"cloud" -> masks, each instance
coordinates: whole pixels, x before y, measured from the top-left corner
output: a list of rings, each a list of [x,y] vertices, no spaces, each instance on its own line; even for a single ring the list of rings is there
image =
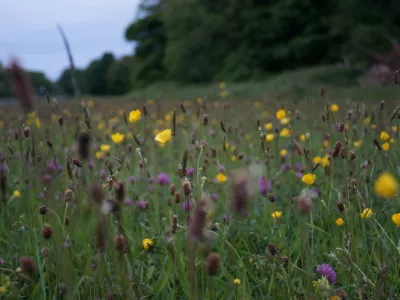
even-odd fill
[[[93,59],[105,52],[110,51],[119,56],[133,53],[133,45],[124,41],[124,30],[135,17],[139,0],[121,0],[117,1],[107,0],[39,0],[33,1],[27,0],[25,1],[2,1],[0,13],[0,59],[5,65],[12,56],[18,57],[26,68],[44,71],[51,79],[56,79],[68,64],[67,58],[61,38],[57,29],[57,23],[62,26],[68,37],[77,67],[85,67]]]

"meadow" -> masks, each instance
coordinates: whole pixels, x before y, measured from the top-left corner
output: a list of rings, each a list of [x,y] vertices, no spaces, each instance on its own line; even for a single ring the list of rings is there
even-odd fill
[[[67,102],[59,102],[51,97],[36,106],[22,75],[13,78],[21,104],[1,107],[0,176],[1,205],[0,250],[0,299],[376,299],[398,299],[400,295],[400,205],[398,191],[399,165],[397,159],[400,152],[399,110],[395,98],[381,101],[369,98],[351,99],[331,96],[329,88],[318,88],[311,97],[300,101],[291,96],[278,100],[231,99],[229,84],[221,83],[216,86],[212,101],[200,94],[195,97],[165,101],[162,94],[155,98],[102,100],[86,98]]]

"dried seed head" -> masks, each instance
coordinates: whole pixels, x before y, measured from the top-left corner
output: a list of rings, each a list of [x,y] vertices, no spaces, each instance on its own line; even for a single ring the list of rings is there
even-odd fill
[[[20,260],[20,267],[24,273],[31,274],[36,270],[36,266],[34,260],[30,257],[21,257]]]
[[[274,202],[275,200],[275,195],[271,193],[268,193],[267,197],[270,202]]]
[[[14,92],[19,100],[20,104],[25,112],[32,112],[34,109],[34,95],[32,85],[29,76],[25,71],[14,58],[11,63],[10,70],[11,79],[13,87]]]
[[[191,191],[191,185],[189,181],[184,181],[183,186],[182,184],[182,188],[184,192],[185,197],[188,197],[190,195]]]
[[[208,114],[205,114],[203,117],[203,124],[204,126],[208,125],[209,119]]]
[[[49,140],[46,141],[47,146],[51,149],[53,148],[53,145],[51,141]]]
[[[91,184],[90,188],[90,192],[91,198],[94,203],[99,204],[101,203],[104,197],[104,193],[103,192],[102,187],[99,183],[95,182]]]
[[[66,216],[64,222],[64,223],[67,227],[70,223],[70,217],[68,216]]]
[[[50,226],[45,224],[44,226],[43,224],[42,231],[42,235],[44,239],[50,239],[52,235],[52,230]]]
[[[269,243],[268,246],[268,250],[270,254],[274,256],[275,254],[276,256],[277,250],[277,249],[275,245],[271,243]]]
[[[72,163],[77,167],[82,168],[83,166],[82,162],[79,158],[75,157],[72,159]]]
[[[345,124],[343,123],[339,123],[337,126],[339,132],[344,132],[345,130]]]
[[[378,149],[380,152],[382,149],[382,148],[378,140],[376,139],[374,139],[373,142],[374,144]]]
[[[142,108],[143,115],[146,116],[148,115],[148,110],[146,105],[143,105]]]
[[[351,161],[355,160],[356,156],[356,154],[354,150],[351,150],[350,153],[350,161]]]
[[[169,188],[169,190],[171,195],[175,195],[176,189],[176,188],[175,184],[171,184]]]
[[[78,151],[79,155],[82,160],[86,160],[89,158],[90,154],[90,145],[91,139],[89,134],[85,132],[83,132],[79,134],[78,141]]]
[[[345,159],[347,155],[345,148],[342,147],[340,151],[340,157],[343,159]]]
[[[340,200],[337,204],[337,206],[340,212],[343,212],[345,208],[343,202],[341,201]]]
[[[183,114],[184,113],[185,115],[186,111],[185,107],[183,103],[181,103],[180,106],[180,108]]]
[[[206,265],[206,269],[209,276],[215,275],[219,270],[220,268],[220,256],[216,253],[210,253],[207,258]]]
[[[380,103],[380,110],[383,111],[384,109],[384,103],[385,103],[383,99]]]
[[[61,115],[58,119],[59,126],[61,126],[62,128],[63,124],[63,118]]]
[[[339,153],[341,149],[342,145],[340,141],[336,141],[334,145],[334,150],[333,148],[332,156],[333,158],[337,156],[338,156]]]
[[[400,80],[399,79],[399,72],[397,69],[393,74],[393,80],[395,85],[398,85]]]
[[[250,176],[249,172],[245,169],[241,169],[231,173],[232,191],[232,198],[230,202],[230,208],[233,212],[240,213],[245,213],[247,209],[249,203],[250,197],[249,182]]]
[[[43,247],[41,250],[41,255],[46,258],[47,256],[48,258],[49,252],[49,248],[47,247]]]
[[[132,144],[128,144],[127,146],[127,150],[130,154],[131,152],[132,154],[133,148]]]
[[[297,208],[300,213],[304,215],[306,215],[310,212],[312,205],[312,201],[309,196],[305,195],[300,195],[297,202]]]
[[[190,224],[189,233],[190,233],[190,237],[194,240],[203,240],[204,236],[203,237],[203,233],[206,223],[206,218],[209,207],[210,200],[204,196],[202,196],[202,198],[198,201],[197,201],[195,209],[193,214],[193,218]]]
[[[117,201],[122,202],[124,201],[125,193],[125,186],[123,182],[117,182],[114,187],[116,199]]]
[[[24,135],[27,139],[29,137],[30,133],[30,127],[29,126],[25,126],[24,129]]]
[[[303,147],[295,140],[293,140],[295,146],[296,152],[299,156],[302,156],[304,153]]]
[[[64,198],[65,202],[69,202],[73,200],[73,195],[74,197],[73,191],[70,189],[66,189],[64,193]]]
[[[285,256],[281,256],[280,259],[280,261],[285,264],[288,263],[289,259],[289,257],[284,255]]]
[[[47,209],[46,205],[42,205],[39,207],[39,211],[41,215],[45,215],[47,213]]]
[[[174,235],[176,233],[177,229],[178,222],[178,218],[177,215],[174,215],[172,221],[171,231]]]
[[[326,88],[325,87],[321,87],[320,90],[320,95],[323,96],[324,96]]]
[[[125,237],[122,234],[118,234],[118,235],[114,237],[114,243],[115,247],[121,254],[129,252],[128,251],[128,242]]]

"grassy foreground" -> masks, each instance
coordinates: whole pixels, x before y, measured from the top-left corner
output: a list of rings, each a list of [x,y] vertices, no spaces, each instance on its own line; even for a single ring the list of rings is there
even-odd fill
[[[400,205],[398,193],[398,158],[400,151],[398,120],[390,121],[396,103],[374,101],[373,96],[361,102],[331,97],[329,88],[323,96],[317,94],[298,103],[292,98],[280,103],[256,100],[228,101],[230,89],[222,84],[215,91],[225,98],[213,102],[202,99],[182,101],[83,101],[79,103],[52,103],[41,105],[27,115],[12,106],[2,108],[0,174],[1,207],[0,248],[0,298],[9,299],[197,299],[398,299],[400,294]]]

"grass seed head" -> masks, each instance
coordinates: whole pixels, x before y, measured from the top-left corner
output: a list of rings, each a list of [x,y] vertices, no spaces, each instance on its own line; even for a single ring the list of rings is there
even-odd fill
[[[42,235],[44,239],[49,239],[51,238],[53,231],[52,233],[52,228],[48,225],[44,224],[46,225],[43,225],[42,230]]]
[[[18,98],[21,106],[26,113],[32,112],[34,109],[34,95],[32,86],[31,81],[29,76],[21,66],[16,59],[12,59],[10,67],[10,74],[14,92]]]
[[[220,258],[219,254],[215,253],[210,253],[207,258],[206,263],[206,268],[208,275],[213,276],[211,275],[215,275],[219,271],[220,267]]]
[[[20,260],[20,267],[24,273],[31,274],[36,271],[36,265],[33,258],[29,257],[21,257]]]

